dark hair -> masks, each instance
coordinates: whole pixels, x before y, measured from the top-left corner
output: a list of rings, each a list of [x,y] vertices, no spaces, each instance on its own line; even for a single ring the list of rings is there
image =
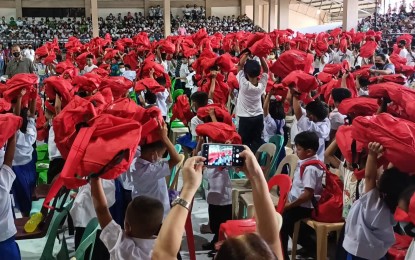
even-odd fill
[[[406,41],[404,40],[400,40],[399,43],[400,44],[406,45]]]
[[[142,155],[144,153],[156,151],[163,149],[165,147],[162,141],[158,141],[148,144],[141,145],[141,151]]]
[[[125,66],[124,63],[120,63],[117,65],[121,66]]]
[[[247,60],[244,66],[244,70],[245,74],[252,78],[258,77],[259,76],[261,71],[261,67],[259,63],[255,60]]]
[[[201,107],[206,106],[208,103],[208,94],[204,92],[198,91],[191,95],[191,101],[197,103],[198,106]]]
[[[92,59],[95,57],[91,54],[88,54],[86,57],[86,59]]]
[[[315,100],[307,104],[305,108],[308,112],[316,117],[318,121],[322,121],[326,118],[328,114],[328,110],[325,104],[322,102],[318,100]]]
[[[274,120],[280,120],[285,119],[285,113],[284,109],[283,102],[275,100],[271,100],[269,106],[269,113]]]
[[[348,89],[344,88],[336,88],[332,90],[332,97],[334,102],[341,103],[343,100],[351,97],[351,93]]]
[[[28,118],[27,119],[29,110],[26,106],[26,108],[22,108],[21,111],[20,115],[22,118],[23,119],[21,127],[20,126],[20,131],[25,134],[27,132]]]
[[[157,83],[158,83],[163,86],[166,86],[166,80],[165,76],[161,76],[161,77],[156,78]]]
[[[164,210],[163,204],[158,200],[150,197],[144,196],[138,196],[133,199],[129,204],[126,211],[126,222],[130,225],[133,234],[138,234],[145,238],[149,238],[157,234],[159,230],[162,223],[163,216]]]
[[[146,103],[151,104],[155,104],[157,100],[157,96],[149,90],[147,90],[144,95],[144,96]]]
[[[129,64],[125,64],[125,68],[131,69],[131,66]]]
[[[313,151],[317,152],[319,147],[319,138],[315,132],[309,131],[306,131],[299,133],[295,136],[294,141],[296,146],[297,145],[301,147],[306,150],[309,149],[313,150]]]
[[[357,80],[359,80],[359,83],[361,87],[365,87],[371,84],[370,83],[370,82],[368,78],[364,77],[361,77]]]
[[[410,201],[415,192],[415,185],[412,185],[408,187],[400,194],[399,200],[402,201],[404,201],[405,205],[406,208],[404,210],[408,211],[409,205],[410,205]]]
[[[395,212],[401,194],[403,190],[404,190],[410,186],[415,183],[414,178],[407,173],[402,172],[395,167],[389,168],[391,169],[386,169],[380,177],[378,184],[378,189],[381,194],[383,194],[383,200],[392,212]]]
[[[220,248],[215,257],[216,260],[237,260],[241,259],[248,260],[276,260],[277,258],[274,253],[269,246],[258,234],[254,233],[249,233],[244,235],[243,235],[226,239]]]
[[[381,57],[382,61],[386,62],[386,55],[385,55],[381,53],[380,53],[375,56]]]

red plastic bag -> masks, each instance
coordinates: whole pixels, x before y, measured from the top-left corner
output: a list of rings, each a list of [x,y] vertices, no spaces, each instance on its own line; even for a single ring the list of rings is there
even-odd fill
[[[378,111],[379,107],[379,106],[376,99],[364,97],[359,97],[357,98],[348,98],[343,100],[338,107],[338,111],[342,114],[354,118],[358,116],[369,116],[373,115]]]
[[[178,119],[185,125],[186,125],[190,122],[193,117],[193,114],[190,107],[189,101],[186,95],[180,95],[179,97],[178,95],[176,102],[173,107],[172,112],[172,116],[171,121],[175,121],[173,120]]]
[[[400,235],[397,233],[395,233],[395,237],[396,241],[394,245],[388,250],[387,257],[388,260],[404,260],[408,249],[413,240],[413,238],[409,236],[405,235]]]
[[[361,45],[360,52],[359,56],[363,58],[369,58],[373,56],[377,47],[377,43],[374,41],[367,41],[362,47]]]
[[[217,118],[218,122],[226,123],[227,124],[233,126],[232,117],[224,106],[220,104],[212,104],[205,106],[198,109],[197,114],[198,118],[199,118],[205,122],[210,122],[211,120],[209,115],[209,111],[210,109],[214,109],[216,118]]]
[[[312,73],[313,67],[312,69],[312,64],[314,60],[313,55],[302,51],[296,50],[288,50],[280,55],[280,56],[272,66],[271,65],[270,71],[276,75],[282,78],[286,77],[290,73],[295,70],[301,70],[307,73]]]
[[[249,48],[252,54],[259,57],[266,57],[274,47],[274,45],[271,39],[268,35],[265,35],[264,38],[263,38],[255,43]]]
[[[56,76],[53,76],[49,77],[43,81],[45,88],[45,92],[48,98],[52,100],[55,100],[57,93],[61,99],[62,103],[62,107],[65,107],[67,104],[72,98],[75,89],[72,84],[68,81],[62,78]]]
[[[241,144],[242,140],[240,136],[236,131],[235,127],[224,123],[218,122],[211,122],[207,123],[201,124],[196,127],[196,132],[198,136],[207,136],[212,142],[225,143],[229,141],[230,143],[235,144]]]
[[[300,169],[300,173],[301,179],[307,166],[314,165],[321,168],[325,171],[326,180],[324,188],[322,193],[320,199],[314,207],[312,214],[312,219],[320,222],[331,223],[343,222],[342,212],[343,208],[343,185],[339,177],[329,171],[324,163],[318,160],[310,160],[312,161],[307,161],[302,164]]]
[[[17,130],[21,127],[23,121],[21,117],[10,113],[6,113],[8,114],[0,114],[0,128],[2,129],[0,132],[0,148],[1,146],[2,148],[9,138],[15,134]]]

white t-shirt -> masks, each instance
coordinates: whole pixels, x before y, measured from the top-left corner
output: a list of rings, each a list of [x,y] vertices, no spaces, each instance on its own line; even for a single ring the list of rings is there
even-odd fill
[[[24,57],[28,58],[29,59],[33,62],[35,57],[35,51],[32,49],[25,49],[23,53]]]
[[[186,78],[190,73],[189,69],[188,68],[188,64],[186,64],[182,63],[180,69],[180,74],[181,82],[186,82]]]
[[[100,238],[107,248],[109,252],[111,260],[137,260],[135,259],[149,260],[151,259],[152,251],[155,243],[155,239],[143,239],[135,238],[127,236],[118,224],[113,220],[103,229],[100,235]]]
[[[122,76],[126,78],[131,81],[134,81],[136,78],[136,72],[132,70],[125,70],[127,71],[123,72]]]
[[[297,123],[297,127],[299,132],[310,131],[315,132],[319,138],[319,147],[317,153],[318,159],[324,162],[325,141],[329,141],[330,129],[331,129],[330,124],[330,120],[327,118],[320,122],[315,123],[311,121],[303,114],[303,115]]]
[[[74,201],[74,203],[70,211],[73,221],[75,227],[86,227],[90,220],[97,217],[93,203],[91,193],[91,187],[89,183],[85,185],[80,187]],[[114,206],[115,202],[115,188],[114,181],[110,180],[102,179],[102,184],[104,191],[105,196],[107,200],[108,207]]]
[[[12,213],[11,202],[10,191],[16,176],[12,169],[8,165],[3,165],[0,169],[0,228],[1,232],[0,233],[0,243],[14,236],[17,232],[14,222],[13,211]]]
[[[258,116],[263,114],[263,110],[262,106],[261,97],[265,90],[267,84],[268,78],[268,74],[264,72],[258,82],[258,86],[255,86],[245,78],[244,72],[242,70],[237,74],[237,78],[239,85],[239,93],[236,108],[236,115],[239,117],[253,117]]]
[[[165,89],[164,92],[160,92],[156,93],[157,101],[156,99],[156,104],[157,106],[161,111],[162,116],[167,116],[168,109],[167,98],[168,98],[170,93],[169,93],[167,89]]]
[[[163,160],[159,162],[153,163],[147,161],[136,157],[130,167],[129,171],[131,174],[133,183],[132,198],[134,198],[143,195],[151,197],[157,199],[163,203],[164,211],[164,216],[165,218],[170,210],[170,205],[167,186],[166,182],[165,177],[170,175],[170,171],[168,162]]]
[[[228,172],[228,168],[214,167],[216,168],[206,168],[204,172],[204,176],[208,181],[208,189],[206,199],[207,203],[213,205],[228,205],[232,204],[232,186],[230,178]]]
[[[25,165],[29,163],[32,159],[33,148],[33,144],[36,142],[37,134],[35,122],[35,118],[28,118],[27,130],[25,134],[23,133],[19,130],[16,132],[16,148],[14,156],[13,165],[14,166]]]
[[[318,160],[317,156],[316,155],[304,160],[298,160],[296,169],[295,170],[293,180],[293,184],[288,196],[289,203],[298,199],[303,192],[305,188],[310,188],[314,190],[314,196],[318,201],[320,198],[320,196],[323,190],[322,181],[324,173],[318,166],[310,165],[305,168],[301,179],[300,172],[300,168],[303,163],[307,161],[314,160]],[[302,204],[301,203],[301,207],[309,208],[313,208],[311,200]]]
[[[91,72],[92,70],[98,68],[97,66],[93,64],[93,65],[90,66],[86,65],[85,64],[84,70],[84,74],[87,73]]]
[[[53,131],[53,126],[51,125],[49,132],[48,146],[49,160],[51,161],[54,159],[58,158],[62,158],[60,151],[57,148],[55,141],[54,142],[55,137],[54,130]]]
[[[268,142],[271,137],[277,134],[282,135],[284,135],[284,131],[283,128],[285,124],[285,120],[276,120],[272,118],[270,114],[269,114],[265,117],[264,118],[264,123],[263,138],[265,142]],[[277,132],[278,130],[279,128],[279,132]]]
[[[395,243],[395,239],[393,227],[396,223],[390,210],[381,198],[378,190],[374,188],[360,197],[353,205],[349,212],[346,222],[345,233],[343,244],[344,249],[349,253],[355,256],[367,259],[380,259],[385,256],[389,248]]]
[[[333,130],[337,130],[340,126],[344,125],[344,120],[346,117],[346,116],[340,113],[336,107],[329,115],[329,118],[332,131]]]

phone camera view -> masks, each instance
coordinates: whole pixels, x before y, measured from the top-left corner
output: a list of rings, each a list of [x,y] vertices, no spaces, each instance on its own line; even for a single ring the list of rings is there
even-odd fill
[[[225,145],[209,145],[208,158],[208,165],[211,166],[232,166],[233,146]]]

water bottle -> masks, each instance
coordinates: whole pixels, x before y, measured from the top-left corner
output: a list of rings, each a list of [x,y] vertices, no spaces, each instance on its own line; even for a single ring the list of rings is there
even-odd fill
[[[36,229],[38,225],[39,225],[43,218],[43,216],[41,212],[36,212],[38,213],[33,214],[30,218],[26,223],[24,226],[24,228],[25,232],[30,233],[34,232]]]

